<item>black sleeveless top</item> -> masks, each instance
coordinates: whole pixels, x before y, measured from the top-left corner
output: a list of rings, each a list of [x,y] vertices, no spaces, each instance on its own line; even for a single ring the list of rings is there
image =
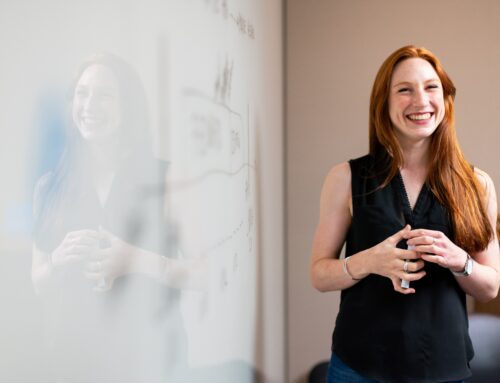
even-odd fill
[[[405,383],[440,382],[459,380],[470,376],[469,362],[473,356],[473,349],[468,333],[468,323],[465,294],[450,271],[437,265],[427,262],[425,266],[426,276],[410,285],[416,289],[416,294],[404,295],[395,291],[389,278],[371,274],[353,286],[342,291],[339,312],[333,334],[332,350],[350,367],[363,375],[381,382]],[[425,184],[412,211],[400,173],[386,186],[378,188],[387,173],[381,161],[368,155],[351,161],[353,217],[346,241],[346,257],[376,245],[403,228],[408,223],[414,228],[423,228],[441,231],[453,241],[452,225],[446,209],[436,199]],[[401,241],[397,247],[406,248],[406,241]]]

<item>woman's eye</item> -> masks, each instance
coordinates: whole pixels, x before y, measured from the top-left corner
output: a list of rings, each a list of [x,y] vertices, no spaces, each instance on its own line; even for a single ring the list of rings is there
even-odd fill
[[[84,90],[76,90],[75,95],[78,97],[85,97],[87,94],[88,93]]]
[[[101,93],[100,96],[101,99],[106,100],[111,100],[113,99],[113,95],[110,93]]]
[[[436,84],[430,84],[429,86],[428,84],[428,89],[437,89],[440,87]]]
[[[408,88],[400,88],[398,91],[398,93],[402,93],[407,92],[411,89]]]

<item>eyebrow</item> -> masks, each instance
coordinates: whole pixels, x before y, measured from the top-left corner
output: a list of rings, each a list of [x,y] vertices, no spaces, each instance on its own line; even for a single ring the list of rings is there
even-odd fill
[[[414,83],[407,81],[403,81],[398,83],[394,85],[393,86],[393,87],[397,87],[403,85],[411,85]],[[440,82],[439,78],[430,78],[432,79],[425,80],[424,83],[436,82]]]

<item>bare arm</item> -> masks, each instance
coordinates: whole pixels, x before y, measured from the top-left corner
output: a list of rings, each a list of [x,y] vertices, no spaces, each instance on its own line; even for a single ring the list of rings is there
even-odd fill
[[[35,245],[33,245],[32,252],[32,265],[31,274],[33,286],[36,294],[40,294],[44,289],[47,284],[50,280],[52,268],[48,260],[48,254],[42,251]]]
[[[32,251],[32,281],[36,293],[39,293],[49,284],[55,270],[61,270],[64,266],[77,263],[89,258],[90,254],[94,253],[98,250],[100,237],[98,232],[94,230],[79,230],[67,233],[57,248],[50,252],[43,251],[34,244]]]
[[[482,182],[486,190],[487,202],[487,210],[489,218],[494,235],[487,248],[483,251],[471,254],[475,262],[473,272],[471,276],[467,278],[456,277],[458,282],[464,291],[481,301],[489,301],[497,296],[500,284],[500,263],[499,244],[496,232],[496,222],[498,214],[498,210],[495,187],[493,182],[488,174],[476,168],[475,170],[478,177]]]
[[[101,291],[110,289],[116,278],[130,274],[142,274],[172,288],[200,290],[204,289],[207,282],[207,265],[205,259],[183,260],[168,258],[159,254],[128,244],[113,234],[104,231],[100,233],[93,230],[81,230],[67,233],[60,245],[51,253],[44,252],[35,245],[33,247],[32,270],[32,281],[37,295],[51,284],[55,271],[61,270],[67,265],[80,262],[85,276],[90,279],[107,281],[104,286],[95,288]],[[103,249],[99,248],[99,242],[105,236],[110,245]]]
[[[310,272],[313,286],[320,291],[324,292],[344,289],[352,286],[360,280],[372,273],[381,275],[391,279],[395,290],[405,294],[414,293],[415,289],[401,289],[399,280],[404,279],[412,281],[422,278],[426,273],[420,270],[423,266],[423,261],[420,260],[411,264],[408,270],[414,273],[408,274],[403,271],[404,259],[417,259],[417,252],[395,248],[397,244],[409,231],[408,227],[396,233],[379,244],[373,247],[355,254],[349,258],[348,268],[350,273],[357,281],[343,271],[343,260],[338,259],[351,223],[352,216],[351,187],[351,170],[347,162],[336,166],[330,171],[325,180],[321,194],[319,222],[316,229],[312,250]]]
[[[103,230],[100,234],[106,236],[110,246],[97,252],[91,258],[90,271],[86,273],[87,278],[98,279],[105,278],[109,283],[108,289],[112,286],[113,281],[118,277],[129,274],[141,274],[147,276],[168,287],[182,289],[203,290],[206,286],[208,279],[207,275],[208,271],[207,259],[202,257],[194,259],[182,259],[170,258],[158,253],[151,251],[129,244],[113,234]],[[99,268],[92,267],[92,263],[97,263],[101,264]]]
[[[489,301],[497,296],[500,284],[500,260],[498,239],[496,235],[497,206],[496,195],[494,185],[490,177],[484,172],[476,168],[476,175],[483,185],[486,191],[487,211],[494,233],[493,237],[485,250],[469,254],[474,260],[473,270],[471,275],[466,277],[462,276],[456,276],[457,281],[461,287],[466,293],[483,302]],[[467,254],[464,250],[457,246],[441,232],[422,229],[418,229],[410,233],[410,237],[409,244],[417,245],[416,250],[422,252],[422,259],[438,264],[443,267],[448,268],[452,271],[459,272],[463,270],[467,258]]]

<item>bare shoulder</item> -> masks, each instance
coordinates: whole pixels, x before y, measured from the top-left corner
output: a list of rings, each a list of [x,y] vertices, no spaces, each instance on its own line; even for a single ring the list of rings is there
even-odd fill
[[[490,176],[484,171],[476,167],[474,167],[474,172],[477,179],[481,184],[485,190],[488,195],[493,194],[492,191],[494,191],[494,184]]]
[[[324,183],[324,187],[341,187],[350,186],[351,180],[351,171],[350,166],[348,162],[343,162],[332,167],[327,175]]]
[[[344,162],[332,167],[325,178],[321,194],[321,210],[322,214],[330,212],[338,209],[349,208],[351,196],[351,170],[348,162]]]
[[[483,187],[485,193],[485,197],[488,213],[492,222],[496,222],[497,218],[498,218],[498,214],[497,210],[498,206],[495,188],[494,184],[490,176],[484,171],[480,169],[475,167],[474,170],[476,177]]]
[[[348,162],[343,162],[332,167],[328,173],[323,184],[323,191],[332,191],[345,188],[350,187],[351,183],[351,168]]]

